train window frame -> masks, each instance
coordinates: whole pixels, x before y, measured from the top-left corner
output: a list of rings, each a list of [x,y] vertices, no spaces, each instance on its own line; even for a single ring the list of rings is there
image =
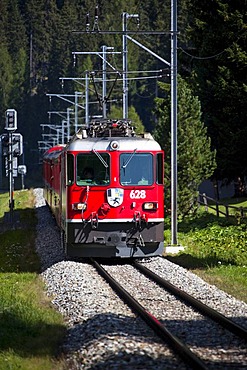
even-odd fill
[[[147,152],[136,152],[136,150],[133,152],[122,152],[119,157],[119,181],[122,186],[151,186],[153,185],[155,181],[154,174],[154,157],[153,153]],[[146,161],[146,166],[142,168],[146,168],[145,173],[138,173],[137,169],[142,167],[137,162],[137,166],[135,163],[135,168],[132,172],[136,174],[135,175],[136,180],[132,180],[132,177],[129,177],[129,173],[127,176],[129,181],[123,181],[123,180],[122,172],[127,170],[129,171],[135,162],[135,160],[140,160],[141,156],[143,160],[144,156],[148,157],[152,160],[151,161],[149,165],[149,175],[147,176],[148,172],[146,171],[147,169],[147,163]],[[121,160],[125,156],[126,156],[125,167],[123,167],[124,165],[122,161]]]
[[[92,151],[88,152],[83,152],[77,153],[76,157],[75,166],[75,170],[76,186],[109,186],[110,182],[111,157],[109,153],[105,152],[99,152]],[[85,178],[83,174],[86,168],[87,172],[88,170],[93,172],[93,178]],[[78,160],[82,158],[81,157],[85,160],[81,161],[80,171],[81,175],[78,175],[79,171],[78,166]]]
[[[164,158],[163,153],[157,153],[156,158],[156,183],[159,185],[163,185],[164,183]]]
[[[66,185],[70,186],[74,184],[74,155],[70,153],[67,153],[66,166]]]

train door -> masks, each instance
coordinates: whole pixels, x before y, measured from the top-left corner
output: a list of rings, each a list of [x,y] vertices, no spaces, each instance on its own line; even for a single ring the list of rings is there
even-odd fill
[[[54,179],[53,172],[53,164],[52,159],[50,164],[49,171],[50,172],[49,175],[49,203],[52,210],[53,208],[53,204],[52,206],[53,198],[53,177]]]
[[[65,230],[65,227],[66,221],[68,217],[68,205],[70,202],[70,189],[74,184],[74,155],[70,153],[66,152],[63,155],[63,159],[62,180],[62,190],[62,219],[64,227]]]

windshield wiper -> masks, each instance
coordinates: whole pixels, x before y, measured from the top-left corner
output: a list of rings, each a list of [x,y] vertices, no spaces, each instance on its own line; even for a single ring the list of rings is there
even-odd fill
[[[102,163],[106,169],[107,168],[109,167],[105,160],[103,158],[100,154],[99,152],[98,152],[94,149],[92,149],[92,150]]]
[[[133,153],[131,154],[126,163],[122,165],[122,168],[125,169],[126,169],[126,168],[130,162],[137,150],[137,149],[138,148],[134,149]]]

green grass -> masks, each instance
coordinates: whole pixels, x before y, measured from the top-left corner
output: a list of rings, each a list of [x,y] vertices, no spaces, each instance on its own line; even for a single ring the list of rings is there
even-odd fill
[[[34,248],[35,238],[35,233],[29,228],[21,229],[5,231],[3,234],[0,234],[0,272],[39,272],[40,263],[37,255]]]
[[[209,283],[216,286],[220,289],[224,291],[238,299],[243,301],[247,303],[247,266],[238,266],[229,264],[223,265],[219,261],[217,264],[213,261],[208,258],[203,258],[196,257],[186,252],[187,251],[181,252],[176,255],[167,255],[166,258],[172,262],[177,264],[183,267],[188,269],[196,274]]]
[[[40,263],[34,247],[36,232],[35,233],[36,219],[33,204],[34,199],[32,190],[28,191],[20,191],[15,194],[15,210],[18,210],[18,220],[17,229],[10,228],[10,230],[0,233],[0,351],[0,369],[41,370],[63,369],[63,360],[58,357],[59,345],[64,338],[65,328],[61,315],[51,307],[51,304],[45,293],[45,287],[39,275],[40,269]],[[8,194],[0,194],[0,228],[3,221],[4,211],[8,211]]]
[[[247,268],[242,266],[222,265],[217,266],[219,267],[214,267],[203,270],[197,269],[193,271],[206,281],[217,286],[218,287],[226,292],[226,285],[227,287],[227,292],[233,296],[247,303]]]
[[[8,193],[0,193],[0,220],[3,217],[4,213],[4,212],[8,211],[9,207],[9,197]]]
[[[60,315],[49,306],[49,302],[45,296],[44,291],[44,287],[38,275],[33,273],[1,273],[0,276],[0,325],[1,329],[0,334],[0,369],[10,369],[14,368],[23,369],[52,369],[54,364],[53,360],[56,354],[59,342],[63,336],[64,328]]]
[[[191,270],[210,283],[215,285],[237,298],[247,302],[247,220],[234,216],[227,219],[223,217],[218,218],[212,212],[206,213],[201,210],[197,216],[188,218],[178,223],[178,243],[186,248],[176,256],[168,255],[167,258],[171,261]],[[241,200],[231,199],[232,205],[247,207],[247,201],[242,199]],[[169,224],[165,232],[165,239],[169,244],[170,236]],[[229,199],[225,203],[230,204]]]

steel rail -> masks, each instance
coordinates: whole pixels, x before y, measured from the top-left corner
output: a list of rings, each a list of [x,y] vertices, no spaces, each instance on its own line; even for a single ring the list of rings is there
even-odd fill
[[[96,269],[100,274],[126,303],[145,321],[147,325],[151,327],[158,336],[163,340],[169,343],[175,352],[177,354],[193,368],[197,370],[206,370],[207,368],[203,361],[192,352],[178,337],[174,335],[157,319],[150,313],[133,297],[101,266],[98,262],[93,259],[90,260]]]
[[[162,278],[144,266],[139,263],[135,261],[131,264],[161,286],[177,296],[177,297],[181,298],[187,303],[195,308],[203,314],[209,317],[242,339],[247,340],[247,330],[234,322],[222,314],[198,300],[179,288],[175,286],[166,280]]]

